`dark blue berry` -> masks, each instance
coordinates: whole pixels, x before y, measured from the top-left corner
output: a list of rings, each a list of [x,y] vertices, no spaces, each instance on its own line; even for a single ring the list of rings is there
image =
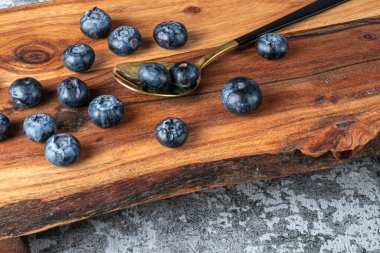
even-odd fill
[[[224,87],[221,93],[222,98],[222,102],[225,108],[231,112],[239,115],[243,114],[247,114],[253,111],[259,107],[262,101],[262,96],[261,91],[259,87],[255,81],[249,78],[243,77],[237,77],[227,82]]]
[[[199,77],[199,70],[197,66],[191,63],[187,62],[179,62],[181,63],[177,63],[170,68],[170,71],[172,82],[175,85],[182,88],[190,87],[196,83]]]
[[[41,85],[37,80],[33,78],[27,77],[28,78],[23,78],[15,80],[11,85],[9,89],[9,94],[12,101],[17,107],[25,108],[32,107],[40,103],[42,99],[43,95],[43,89]]]
[[[55,119],[51,116],[46,114],[38,113],[39,114],[34,114],[28,117],[24,120],[23,126],[23,130],[26,135],[27,138],[33,141],[37,142],[41,142],[46,141],[49,137],[57,132],[57,125]]]
[[[95,53],[93,49],[89,46],[85,44],[75,44],[70,46],[63,52],[62,59],[63,63],[69,70],[77,72],[84,72],[88,70],[93,64],[95,60]]]
[[[167,21],[161,23],[157,25],[155,29],[154,28],[153,36],[156,42],[160,47],[168,49],[175,49],[181,47],[186,44],[188,37],[187,29],[186,28],[182,23],[171,21]]]
[[[288,44],[287,39],[283,36],[279,34],[275,33],[268,33],[263,35],[257,40],[256,49],[259,55],[269,60],[281,59],[282,58],[287,54],[288,50]]]
[[[119,123],[123,119],[124,115],[125,108],[123,103],[118,99],[114,96],[110,95],[102,95],[92,100],[89,105],[88,110],[88,114],[92,121],[98,126],[104,128],[108,128],[113,126]]]
[[[167,147],[172,148],[174,148],[182,146],[186,141],[188,137],[189,131],[188,127],[185,122],[184,123],[181,119],[175,118],[167,118],[160,122],[155,128],[154,132],[155,136],[160,144]]]
[[[0,113],[0,141],[4,140],[8,138],[10,133],[10,122],[8,118],[4,115]]]
[[[77,107],[82,107],[88,104],[89,96],[89,90],[85,82],[75,77],[68,77],[59,83],[57,91],[58,97],[62,104],[68,107],[79,108]]]
[[[111,29],[111,19],[109,15],[107,13],[100,9],[96,7],[94,7],[83,14],[80,20],[80,28],[84,35],[85,35],[90,38],[94,38],[95,39],[105,37],[107,36]]]
[[[160,89],[167,89],[169,86],[171,82],[170,74],[167,68],[164,66],[160,64],[156,63],[143,63],[139,70],[139,79],[146,85],[153,88]]]
[[[51,163],[55,165],[65,167],[63,166],[68,166],[72,164],[78,160],[81,151],[81,147],[79,141],[73,136],[69,134],[54,134],[47,140],[45,148],[45,158]]]
[[[122,26],[112,31],[108,38],[108,42],[109,48],[111,51],[117,55],[121,56],[125,56],[132,53],[138,49],[141,46],[142,40],[140,32],[135,28],[131,26]]]

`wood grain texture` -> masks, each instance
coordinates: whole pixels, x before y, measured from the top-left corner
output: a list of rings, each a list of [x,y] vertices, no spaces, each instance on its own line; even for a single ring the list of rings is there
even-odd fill
[[[26,238],[23,238],[20,237],[16,238],[12,238],[1,240],[0,241],[0,253],[30,253],[30,249],[26,240]]]
[[[150,97],[130,92],[113,81],[111,70],[114,65],[126,61],[155,59],[176,61],[196,59],[212,48],[302,6],[310,1],[210,1],[179,1],[175,5],[170,1],[122,1],[58,1],[0,11],[0,112],[9,116],[15,126],[12,138],[0,144],[0,238],[29,234],[59,225],[137,204],[208,188],[229,184],[284,176],[329,168],[345,161],[337,159],[379,155],[380,107],[380,3],[376,0],[369,1],[359,0],[353,1],[284,30],[289,39],[290,54],[281,61],[270,62],[259,58],[251,46],[239,49],[206,69],[200,89],[190,96],[173,99]],[[89,83],[93,97],[102,94],[116,94],[126,105],[126,120],[113,129],[99,129],[90,122],[85,109],[70,109],[60,106],[55,94],[58,82],[69,75],[74,75]],[[29,142],[22,134],[21,126],[24,118],[35,112],[44,112],[55,116],[60,125],[60,131],[73,133],[81,142],[83,149],[82,159],[70,168],[57,168],[47,163],[43,157],[43,144]],[[130,57],[117,57],[108,50],[106,40],[90,40],[79,32],[78,21],[81,13],[95,5],[109,12],[115,25],[130,24],[140,29],[144,39],[144,47]],[[261,85],[265,101],[258,111],[250,116],[238,117],[226,112],[221,105],[219,92],[226,81],[234,76],[251,76]],[[40,80],[46,91],[46,98],[41,105],[29,110],[15,109],[7,99],[7,88],[13,80],[25,76],[31,76]],[[153,137],[153,129],[156,123],[168,116],[180,117],[189,124],[191,134],[186,145],[179,149],[173,150],[161,147]],[[186,24],[190,32],[190,41],[180,50],[164,50],[155,45],[151,37],[153,26],[165,19],[175,19]],[[93,47],[97,56],[94,67],[86,74],[75,74],[63,68],[60,58],[64,48],[75,42],[85,42]]]

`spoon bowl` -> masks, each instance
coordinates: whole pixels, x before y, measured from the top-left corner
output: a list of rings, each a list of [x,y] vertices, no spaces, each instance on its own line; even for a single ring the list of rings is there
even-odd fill
[[[113,72],[114,77],[120,84],[129,89],[137,92],[152,95],[166,97],[175,97],[187,95],[197,89],[200,84],[201,80],[201,75],[202,71],[205,67],[219,56],[237,47],[238,43],[235,41],[231,41],[213,50],[193,63],[199,68],[199,77],[196,83],[188,87],[184,88],[178,87],[172,84],[169,89],[165,90],[157,89],[150,87],[146,85],[139,80],[139,69],[144,63],[148,63],[148,61],[130,62],[123,63],[118,65],[114,67]],[[172,62],[155,62],[164,66],[169,70],[176,63]]]
[[[143,61],[139,62],[132,62],[120,64],[114,67],[113,73],[114,77],[120,84],[129,89],[141,93],[165,97],[174,97],[186,95],[197,89],[201,81],[201,77],[198,78],[197,82],[189,87],[183,88],[171,85],[168,90],[164,90],[156,89],[152,87],[146,85],[139,80],[139,74],[138,74],[140,67],[147,61]],[[175,63],[171,62],[156,62],[164,66],[169,70]],[[197,65],[197,66],[201,72],[201,68]]]
[[[141,93],[158,96],[167,97],[177,97],[186,95],[194,91],[199,87],[201,80],[201,73],[204,68],[220,56],[244,44],[254,41],[262,35],[266,33],[272,32],[299,21],[338,5],[347,1],[347,0],[328,0],[324,1],[315,1],[304,7],[264,26],[216,48],[201,58],[197,60],[194,64],[198,67],[200,75],[196,83],[189,87],[182,88],[172,85],[166,90],[155,89],[146,85],[139,80],[139,70],[142,64],[147,63],[146,61],[122,63],[114,67],[113,72],[114,78],[125,87],[131,90]],[[169,70],[175,63],[171,62],[156,62],[164,66]]]

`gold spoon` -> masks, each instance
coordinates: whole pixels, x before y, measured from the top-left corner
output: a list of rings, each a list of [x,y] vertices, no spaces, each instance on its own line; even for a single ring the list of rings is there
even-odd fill
[[[265,26],[251,32],[236,39],[226,43],[214,49],[198,60],[194,63],[198,68],[200,72],[209,64],[222,55],[242,45],[255,40],[263,34],[274,31],[299,21],[328,9],[344,2],[348,0],[318,0],[306,6]],[[144,84],[139,80],[138,73],[142,64],[146,63],[146,61],[141,61],[139,62],[129,62],[120,64],[114,67],[113,72],[114,78],[121,84],[131,90],[142,93],[152,95],[166,97],[176,97],[185,95],[190,93],[197,89],[201,81],[201,75],[195,84],[186,88],[181,88],[173,85],[167,90],[161,90],[155,89]],[[169,69],[176,63],[170,62],[157,62]]]

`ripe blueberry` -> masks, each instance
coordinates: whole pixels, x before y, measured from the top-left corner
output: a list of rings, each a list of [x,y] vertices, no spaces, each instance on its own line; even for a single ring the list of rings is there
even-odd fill
[[[182,88],[190,87],[196,83],[199,77],[199,70],[197,66],[191,63],[187,62],[181,62],[173,65],[170,69],[170,71],[172,82],[175,85]]]
[[[81,147],[79,141],[73,136],[69,134],[55,134],[50,137],[47,141],[45,147],[45,158],[51,163],[55,165],[63,167],[68,166],[72,164],[77,161],[80,155]]]
[[[59,83],[57,91],[57,94],[59,99],[62,104],[68,107],[78,108],[87,105],[89,98],[89,90],[85,82],[75,77],[68,77]]]
[[[23,130],[26,135],[27,138],[33,141],[37,142],[41,142],[46,141],[49,137],[57,132],[57,125],[55,119],[51,116],[46,114],[38,113],[39,114],[35,114],[31,115],[24,120],[23,126]]]
[[[269,60],[274,60],[283,58],[287,53],[288,51],[288,44],[287,39],[283,36],[279,34],[275,33],[268,33],[263,35],[257,40],[256,49],[259,55]]]
[[[108,128],[117,124],[123,119],[124,115],[125,108],[123,103],[118,99],[114,96],[110,95],[103,95],[97,97],[90,102],[88,109],[88,114],[92,121],[98,126],[102,128]]]
[[[181,47],[186,44],[188,37],[188,35],[186,27],[181,23],[172,21],[167,21],[159,24],[155,27],[153,34],[153,36],[156,42],[160,47],[168,49],[175,49]]]
[[[188,127],[185,122],[184,123],[181,119],[175,118],[167,118],[162,121],[155,127],[154,132],[156,138],[161,145],[171,148],[176,148],[182,146],[186,141],[188,137],[189,131]]]
[[[247,114],[253,111],[259,107],[262,101],[262,96],[261,91],[259,87],[256,82],[252,79],[244,77],[238,77],[233,79],[232,79],[226,83],[221,93],[222,98],[222,102],[225,108],[231,112],[238,115]]]
[[[7,139],[10,133],[10,122],[8,118],[4,115],[0,113],[0,141]]]
[[[42,99],[43,95],[43,89],[40,83],[36,79],[29,77],[15,80],[11,85],[9,89],[9,94],[12,101],[17,107],[25,108],[32,107],[40,103]]]
[[[109,15],[107,13],[100,9],[96,7],[93,8],[88,10],[82,15],[82,16],[80,20],[80,28],[84,35],[85,35],[90,38],[95,38],[93,39],[101,38],[107,36],[111,29],[111,19]]]
[[[117,55],[121,56],[125,56],[135,51],[141,46],[142,40],[140,32],[135,28],[131,26],[122,26],[112,31],[108,38],[108,42],[109,48],[111,51]]]
[[[139,72],[139,79],[146,85],[153,88],[160,89],[167,89],[169,86],[171,82],[170,74],[166,67],[160,64],[156,63],[145,63],[140,67]]]
[[[84,72],[88,70],[93,64],[95,60],[95,53],[93,49],[89,46],[85,44],[75,44],[70,46],[63,52],[62,59],[64,66],[68,68],[70,70],[76,72]]]

